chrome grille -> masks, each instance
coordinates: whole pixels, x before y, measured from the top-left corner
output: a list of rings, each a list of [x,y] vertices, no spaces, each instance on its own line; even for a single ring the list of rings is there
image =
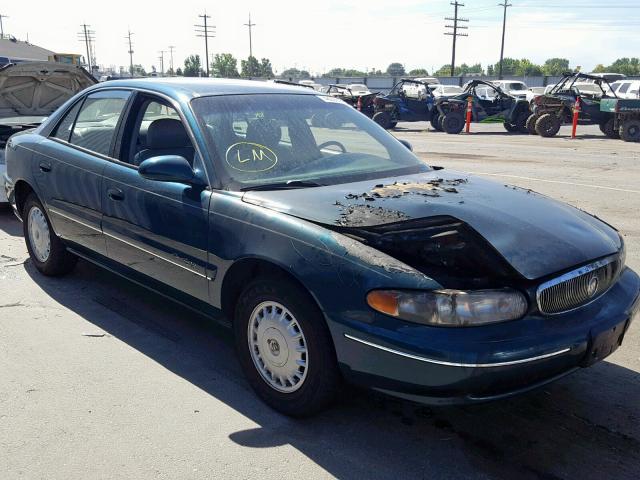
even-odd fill
[[[574,309],[591,302],[607,291],[617,279],[624,265],[624,258],[621,254],[598,261],[567,273],[557,278],[539,285],[537,292],[537,302],[540,311],[545,314],[557,314]]]

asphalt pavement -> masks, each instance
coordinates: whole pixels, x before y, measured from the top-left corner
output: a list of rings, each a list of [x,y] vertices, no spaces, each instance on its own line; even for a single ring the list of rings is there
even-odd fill
[[[637,479],[640,471],[640,320],[632,325],[622,347],[606,360],[530,394],[497,403],[467,407],[427,408],[348,388],[334,408],[310,420],[293,420],[275,413],[256,398],[242,376],[234,354],[230,332],[104,270],[82,261],[70,276],[55,279],[41,276],[29,261],[20,224],[8,209],[0,210],[0,479],[163,479],[258,478],[262,479],[317,478],[398,479],[585,479],[598,478]],[[430,131],[426,123],[400,124],[394,135],[412,142],[415,152],[429,164],[490,177],[499,182],[529,188],[577,206],[619,228],[627,243],[627,265],[640,271],[640,145],[606,139],[596,127],[580,127],[578,140],[568,139],[568,127],[555,139],[506,134],[501,125],[472,126],[472,134],[451,135]]]

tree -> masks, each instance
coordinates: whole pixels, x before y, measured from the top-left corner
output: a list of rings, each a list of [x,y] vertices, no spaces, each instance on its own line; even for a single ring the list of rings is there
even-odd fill
[[[564,58],[551,58],[547,59],[542,67],[543,74],[551,76],[558,76],[564,73],[569,71],[569,60]]]
[[[405,70],[404,66],[400,63],[396,62],[390,64],[387,68],[386,73],[391,76],[401,76],[405,75]]]
[[[310,76],[309,72],[305,70],[300,70],[296,68],[286,68],[280,75],[281,77],[286,78],[309,78]]]
[[[323,77],[362,77],[367,76],[365,72],[355,69],[334,68],[330,70],[330,71],[323,75]]]
[[[543,71],[542,67],[533,63],[527,59],[521,59],[517,65],[515,74],[519,76],[539,76],[543,75]]]
[[[261,77],[261,66],[258,60],[252,56],[248,56],[247,60],[241,60],[241,77]]]
[[[409,71],[408,75],[418,77],[421,76],[428,76],[429,74],[427,70],[423,68],[420,68]]]
[[[266,58],[262,58],[260,66],[261,70],[261,75],[259,76],[266,78],[270,78],[274,77],[274,75],[272,67],[270,60]]]
[[[640,58],[629,58],[625,57],[616,60],[613,64],[606,68],[611,73],[620,73],[625,75],[632,76],[640,75]]]
[[[184,64],[184,73],[183,73],[185,77],[194,77],[199,76],[201,72],[201,68],[200,57],[199,55],[191,55],[185,59]]]
[[[223,78],[236,78],[240,76],[237,69],[237,60],[232,54],[228,53],[223,53],[221,54],[216,54],[213,62],[211,65],[212,72],[214,77]]]
[[[483,74],[484,70],[481,64],[475,64],[470,66],[464,63],[455,68],[454,74],[457,76],[467,75],[474,74]],[[436,76],[450,76],[451,70],[451,64],[445,64],[433,74]]]
[[[176,75],[179,76],[183,76],[183,72],[181,68],[179,66],[176,70]]]

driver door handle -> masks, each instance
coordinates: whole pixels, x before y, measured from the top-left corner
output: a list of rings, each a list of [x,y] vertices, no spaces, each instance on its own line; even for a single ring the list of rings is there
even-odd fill
[[[50,163],[44,161],[39,163],[39,170],[45,173],[51,172],[51,170],[52,168]]]
[[[121,190],[117,188],[109,188],[107,191],[107,196],[112,200],[116,201],[120,201],[124,200],[124,192]]]

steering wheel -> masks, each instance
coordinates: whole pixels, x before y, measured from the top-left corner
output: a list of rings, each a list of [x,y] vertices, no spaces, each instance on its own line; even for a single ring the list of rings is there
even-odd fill
[[[330,140],[323,143],[317,146],[318,149],[321,150],[326,147],[334,145],[341,149],[341,153],[346,153],[347,151],[345,146],[341,143],[337,141]]]

